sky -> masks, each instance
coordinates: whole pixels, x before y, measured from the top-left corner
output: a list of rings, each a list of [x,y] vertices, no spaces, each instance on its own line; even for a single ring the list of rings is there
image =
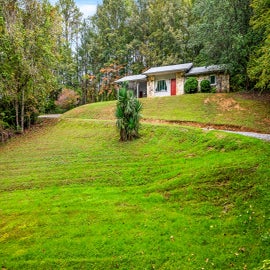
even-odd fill
[[[74,0],[77,6],[83,14],[84,19],[85,18],[89,16],[91,16],[95,14],[97,7],[97,5],[102,3],[102,0]],[[56,4],[57,0],[50,0],[50,2],[54,4],[55,2]]]

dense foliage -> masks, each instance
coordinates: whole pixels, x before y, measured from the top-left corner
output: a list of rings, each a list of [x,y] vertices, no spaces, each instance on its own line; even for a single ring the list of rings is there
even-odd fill
[[[211,85],[209,80],[205,79],[206,80],[202,80],[200,83],[200,88],[201,92],[206,93],[211,92]]]
[[[137,74],[152,66],[192,62],[196,65],[227,64],[231,77],[232,90],[252,89],[269,90],[270,73],[269,60],[270,2],[262,0],[174,0],[170,1],[156,0],[104,0],[98,6],[96,14],[92,17],[84,19],[74,0],[59,0],[54,6],[45,0],[28,0],[12,1],[0,0],[0,120],[3,126],[8,126],[22,131],[33,122],[40,113],[54,110],[54,104],[63,88],[71,89],[80,95],[80,104],[84,103],[116,99],[114,81],[123,75]]]
[[[23,132],[25,125],[29,126],[36,116],[45,109],[48,95],[53,89],[57,87],[56,80],[55,71],[59,62],[59,49],[58,38],[61,32],[59,27],[60,19],[57,9],[51,5],[46,1],[40,2],[35,0],[15,1],[8,1],[0,0],[0,29],[1,33],[0,38],[0,99],[1,101],[0,108],[4,115],[3,120],[9,125]]]
[[[194,93],[196,93],[198,90],[198,82],[196,78],[192,77],[189,78],[185,81],[184,88],[185,93],[189,94]]]
[[[117,126],[120,132],[120,140],[123,141],[132,140],[139,137],[139,121],[141,117],[140,112],[142,108],[142,105],[138,99],[134,97],[133,91],[129,90],[125,88],[121,88],[119,91],[117,106],[116,108]]]

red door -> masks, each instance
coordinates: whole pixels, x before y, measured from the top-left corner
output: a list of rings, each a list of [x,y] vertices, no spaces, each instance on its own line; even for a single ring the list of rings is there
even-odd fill
[[[171,79],[171,96],[176,95],[176,79]]]

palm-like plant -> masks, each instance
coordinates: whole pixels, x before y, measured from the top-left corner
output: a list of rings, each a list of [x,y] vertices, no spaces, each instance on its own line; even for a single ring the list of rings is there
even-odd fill
[[[140,112],[142,108],[142,104],[139,100],[135,98],[133,92],[125,88],[121,88],[119,91],[117,106],[116,108],[117,126],[120,132],[120,140],[123,141],[131,140],[139,137],[139,121],[141,117],[141,116]]]

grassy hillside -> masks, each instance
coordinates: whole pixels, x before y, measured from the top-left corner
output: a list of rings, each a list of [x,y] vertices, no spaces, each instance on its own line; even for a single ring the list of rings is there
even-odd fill
[[[226,125],[231,129],[239,128],[246,130],[270,133],[270,97],[252,99],[253,96],[246,94],[246,95],[235,93],[229,93],[227,94],[205,94],[187,95],[171,97],[156,98],[150,99],[149,98],[141,99],[144,107],[143,114],[144,119],[166,120],[175,121],[192,122],[215,125]],[[115,101],[114,102],[98,103],[83,106],[75,109],[65,114],[65,117],[93,119],[114,119]]]
[[[15,139],[0,147],[0,263],[3,269],[258,269],[266,259],[270,259],[269,181],[270,175],[270,144],[259,140],[217,131],[205,131],[191,127],[143,123],[140,139],[127,143],[119,142],[114,121],[104,119],[112,119],[113,103],[101,103],[82,107],[67,113],[64,118]],[[158,117],[146,107],[148,101],[144,101],[144,111],[152,119]]]

